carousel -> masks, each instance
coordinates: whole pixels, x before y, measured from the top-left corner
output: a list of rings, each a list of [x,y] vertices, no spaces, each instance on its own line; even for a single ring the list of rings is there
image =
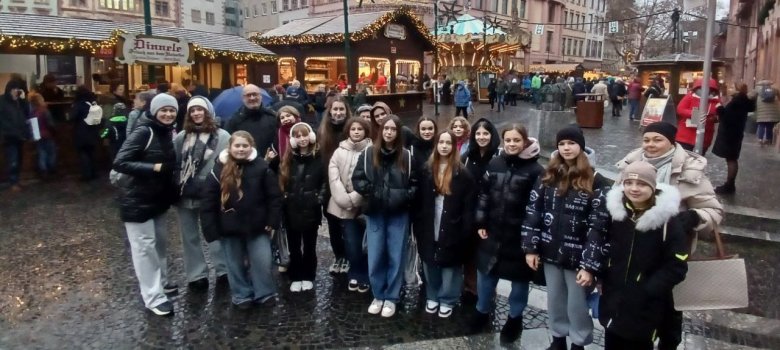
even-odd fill
[[[468,14],[463,14],[438,27],[437,32],[439,74],[445,74],[450,79],[476,81],[479,101],[486,102],[488,98],[487,87],[491,80],[500,76],[502,72],[507,71],[513,68],[507,66],[510,57],[514,57],[518,50],[522,50],[530,44],[530,37],[527,32],[509,33],[501,29],[497,19],[486,17],[482,19],[476,18]]]

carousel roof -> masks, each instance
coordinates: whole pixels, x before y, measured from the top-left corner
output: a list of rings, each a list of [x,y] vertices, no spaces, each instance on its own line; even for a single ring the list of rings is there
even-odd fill
[[[477,34],[482,35],[485,31],[485,22],[468,14],[463,14],[455,20],[448,22],[445,26],[441,26],[437,29],[439,34],[453,34],[458,35]],[[499,28],[493,27],[486,30],[486,35],[496,35],[507,34]]]

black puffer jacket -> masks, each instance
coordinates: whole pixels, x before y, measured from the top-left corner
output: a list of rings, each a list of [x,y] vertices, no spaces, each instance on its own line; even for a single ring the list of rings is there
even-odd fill
[[[533,277],[533,272],[527,265],[522,252],[522,243],[521,228],[524,217],[523,213],[528,201],[528,196],[534,183],[543,170],[542,166],[538,164],[539,145],[534,139],[533,144],[527,148],[518,156],[500,155],[492,159],[484,176],[483,185],[480,191],[476,216],[476,228],[488,230],[488,238],[480,241],[477,263],[477,267],[484,273],[497,275],[498,277],[514,281],[530,281]]]
[[[472,125],[472,131],[466,152],[461,158],[461,160],[469,172],[473,175],[477,182],[477,188],[482,188],[485,171],[486,171],[491,160],[499,154],[500,136],[494,125],[488,119],[481,118]],[[486,130],[490,133],[491,137],[490,143],[484,155],[481,152],[475,136],[477,127],[484,120]]]
[[[0,141],[7,142],[19,142],[28,138],[28,130],[26,122],[29,111],[29,106],[26,100],[20,99],[13,100],[11,90],[16,89],[21,89],[23,86],[21,82],[17,80],[11,80],[6,85],[4,94],[0,98]]]
[[[469,236],[475,234],[472,229],[476,199],[476,191],[474,179],[465,168],[458,171],[452,178],[450,186],[451,194],[444,196],[443,207],[441,215],[438,242],[435,238],[435,202],[438,195],[430,169],[426,167],[420,178],[418,199],[415,204],[414,217],[414,234],[418,244],[418,250],[421,258],[425,263],[441,266],[456,266],[462,264],[465,257],[462,253],[466,248]]]
[[[673,186],[659,184],[657,189],[656,204],[636,219],[632,218],[636,214],[625,203],[622,186],[616,186],[606,196],[606,205],[612,218],[605,240],[604,251],[609,256],[602,274],[602,294],[599,306],[599,320],[604,327],[627,339],[638,340],[651,340],[656,329],[662,327],[662,313],[657,311],[670,308],[673,303],[672,288],[683,280],[687,271],[688,248],[686,235],[677,219],[680,197],[679,193]]]
[[[363,212],[367,214],[392,213],[402,213],[408,211],[417,189],[416,169],[412,166],[410,152],[404,148],[402,158],[406,171],[402,171],[395,163],[395,151],[381,150],[380,154],[379,167],[373,167],[373,150],[375,146],[368,146],[360,156],[352,176],[353,187],[363,198]]]
[[[95,95],[89,91],[81,91],[76,97],[71,107],[70,116],[74,123],[74,144],[79,148],[95,147],[99,144],[101,125],[89,125],[85,122],[85,118],[89,115],[90,104],[96,101]]]
[[[289,176],[284,186],[283,203],[286,227],[298,230],[306,230],[318,227],[322,220],[322,205],[325,194],[326,175],[320,159],[320,153],[301,155],[297,153],[292,153],[292,158],[290,163]]]
[[[144,118],[139,120],[138,125],[125,141],[116,156],[113,165],[113,169],[118,172],[130,175],[128,185],[122,188],[119,201],[120,207],[120,215],[123,222],[144,222],[165,213],[168,209],[177,199],[177,188],[174,183],[173,175],[176,169],[176,156],[172,140],[172,134],[173,126],[166,126],[155,120]],[[163,165],[160,172],[154,172],[154,166],[159,163]]]
[[[276,144],[276,133],[278,125],[278,119],[274,111],[265,107],[261,107],[256,110],[249,110],[243,105],[227,123],[224,129],[231,134],[239,130],[243,130],[249,132],[254,139],[256,148],[264,155],[266,150]]]
[[[571,270],[585,269],[592,273],[598,273],[599,263],[602,259],[601,255],[583,256],[583,251],[588,248],[595,253],[600,252],[601,238],[610,219],[605,206],[605,197],[610,185],[604,177],[596,173],[591,193],[570,188],[563,197],[557,187],[544,185],[539,177],[531,192],[522,229],[523,241],[523,251],[527,254],[539,254],[543,261]],[[589,148],[586,152],[593,152]]]
[[[240,200],[237,191],[231,194],[223,210],[221,202],[221,188],[220,179],[223,167],[228,158],[228,151],[224,150],[220,155],[206,183],[204,195],[201,199],[201,225],[205,239],[209,242],[228,236],[249,237],[261,234],[268,234],[264,227],[269,226],[275,229],[279,227],[282,208],[281,195],[276,174],[271,170],[263,159],[257,156],[257,150],[253,149],[252,154],[247,161],[238,165],[242,168],[241,183],[241,190],[243,195]]]

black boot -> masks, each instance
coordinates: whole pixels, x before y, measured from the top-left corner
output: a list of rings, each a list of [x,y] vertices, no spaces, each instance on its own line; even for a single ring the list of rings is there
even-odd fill
[[[716,194],[721,194],[725,195],[730,194],[734,194],[736,189],[734,184],[733,182],[729,182],[727,181],[726,183],[722,185],[715,188],[714,190]]]
[[[565,337],[553,337],[553,340],[551,344],[547,349],[548,350],[566,350],[567,346],[566,339]]]
[[[512,343],[519,339],[522,333],[523,327],[523,320],[522,316],[515,318],[510,317],[509,316],[500,333],[500,343]]]
[[[572,343],[570,349],[573,350],[584,350],[584,346],[573,344]],[[564,348],[565,350],[565,346],[564,344]]]
[[[467,329],[469,335],[478,334],[484,331],[484,330],[489,323],[489,314],[482,313],[475,310],[474,314],[470,317],[468,324],[468,331]]]

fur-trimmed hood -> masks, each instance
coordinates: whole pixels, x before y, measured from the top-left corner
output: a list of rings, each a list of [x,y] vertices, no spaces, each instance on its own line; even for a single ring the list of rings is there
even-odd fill
[[[219,155],[219,161],[221,164],[225,164],[227,162],[229,154],[228,149],[224,149]],[[246,160],[250,162],[253,161],[257,158],[258,154],[257,149],[253,147],[250,155],[248,159]]]
[[[674,187],[667,184],[660,183],[657,187],[656,192],[656,201],[655,205],[644,213],[636,223],[636,230],[644,232],[662,227],[668,220],[678,214],[681,200],[679,191]],[[628,217],[628,212],[623,200],[624,196],[623,192],[624,186],[621,184],[612,188],[607,195],[607,208],[613,220],[622,221]]]

